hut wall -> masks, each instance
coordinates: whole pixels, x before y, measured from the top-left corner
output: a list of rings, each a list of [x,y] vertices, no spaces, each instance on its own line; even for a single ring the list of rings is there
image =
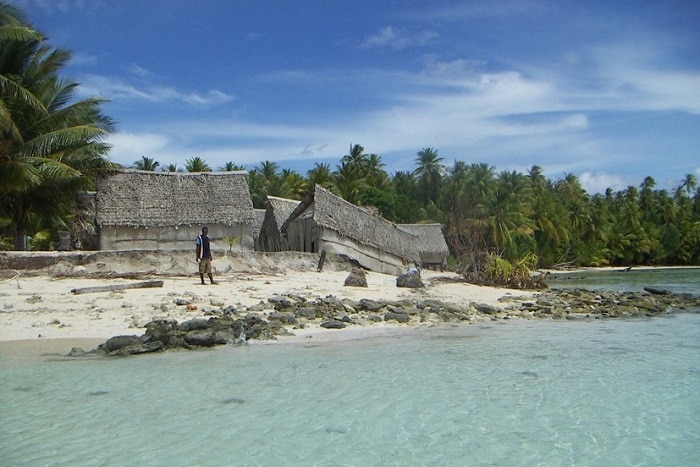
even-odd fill
[[[286,251],[289,250],[286,238],[284,238],[281,234],[273,212],[271,208],[268,208],[257,239],[255,247],[257,251],[272,252]]]
[[[170,226],[158,227],[141,227],[103,226],[100,230],[100,250],[190,250],[195,251],[195,238],[201,234],[201,226],[192,226],[182,225],[177,227]],[[249,251],[253,250],[252,226],[250,224],[233,226],[226,226],[219,224],[208,224],[209,235],[213,252],[218,251],[224,253],[230,248],[224,237],[239,237],[239,243],[234,247],[238,250]]]
[[[320,250],[324,250],[332,253],[344,255],[357,261],[364,267],[370,270],[386,274],[398,275],[406,271],[408,264],[401,258],[393,254],[368,245],[363,245],[330,229],[321,229],[320,236]]]
[[[436,266],[441,268],[445,266],[447,262],[446,260],[447,256],[445,253],[433,252],[427,252],[421,251],[420,256],[421,264],[425,267],[432,267]]]
[[[313,217],[313,209],[309,209],[292,221],[287,228],[287,235],[286,242],[289,249],[293,251],[312,252],[314,253],[319,251],[319,243],[318,239],[319,229]]]

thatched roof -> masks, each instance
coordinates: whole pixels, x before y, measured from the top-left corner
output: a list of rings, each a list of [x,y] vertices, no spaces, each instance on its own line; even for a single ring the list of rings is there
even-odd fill
[[[449,252],[448,246],[445,240],[441,224],[431,223],[433,224],[398,224],[397,227],[402,230],[414,235],[418,238],[418,248],[420,253],[437,253],[447,255]]]
[[[317,184],[314,192],[301,202],[282,227],[283,234],[288,224],[296,217],[301,214],[313,203],[313,216],[316,223],[321,226],[332,230],[361,244],[371,246],[411,261],[418,260],[419,256],[415,236],[399,229],[396,225],[377,215],[371,214],[367,209],[356,206],[337,196]]]
[[[279,235],[281,228],[290,215],[300,203],[300,201],[276,197],[268,195],[266,205],[265,216],[261,226],[261,235]]]
[[[98,225],[144,227],[214,224],[221,224],[230,226],[238,224],[253,224],[255,217],[246,179],[247,172],[168,173],[133,170],[128,169],[108,173],[99,180],[96,203]]]
[[[267,212],[274,217],[275,223],[279,229],[285,222],[300,203],[300,200],[295,200],[271,196],[267,195],[268,205]]]

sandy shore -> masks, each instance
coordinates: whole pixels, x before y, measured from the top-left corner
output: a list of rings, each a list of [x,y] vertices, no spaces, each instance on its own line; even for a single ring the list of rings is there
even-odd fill
[[[48,275],[18,276],[0,281],[0,342],[4,342],[0,350],[13,346],[34,346],[36,350],[64,348],[67,353],[73,345],[72,339],[86,339],[92,344],[116,335],[142,335],[145,324],[154,319],[164,318],[182,321],[198,317],[210,316],[229,306],[238,308],[249,307],[264,302],[269,310],[268,297],[284,294],[295,294],[310,299],[333,296],[357,301],[364,298],[377,300],[424,299],[430,298],[456,304],[474,302],[500,306],[499,298],[509,295],[521,296],[527,293],[505,289],[475,286],[461,282],[458,275],[424,270],[423,279],[427,287],[423,289],[396,288],[396,277],[372,272],[367,273],[368,288],[344,287],[344,282],[349,270],[300,271],[287,269],[276,273],[230,272],[216,275],[217,285],[200,285],[197,276],[152,277],[165,281],[162,288],[129,289],[120,291],[75,294],[70,291],[79,288],[131,283],[139,281],[126,279],[92,279],[84,277],[52,277]],[[328,330],[312,324],[303,329],[292,330],[293,335],[279,340],[330,339],[351,339],[408,329],[407,325],[379,323],[371,326],[352,326],[342,330]],[[192,303],[191,307],[176,304],[179,298]],[[41,346],[39,342],[49,340],[55,342]]]

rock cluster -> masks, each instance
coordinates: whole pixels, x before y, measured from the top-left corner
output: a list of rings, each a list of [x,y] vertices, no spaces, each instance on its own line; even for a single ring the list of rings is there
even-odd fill
[[[604,318],[627,318],[652,317],[667,313],[670,309],[683,310],[700,307],[700,297],[691,294],[655,293],[593,291],[584,289],[559,290],[551,289],[540,293],[536,300],[522,303],[519,317],[563,319]]]
[[[694,295],[600,292],[585,290],[551,290],[540,293],[536,298],[508,296],[497,306],[475,302],[452,304],[432,299],[421,300],[381,301],[366,299],[356,301],[338,298],[331,295],[323,298],[311,299],[291,294],[275,296],[255,306],[240,310],[232,306],[223,307],[210,318],[198,318],[180,323],[174,320],[156,320],[146,324],[146,332],[141,336],[115,336],[97,348],[99,353],[112,356],[138,354],[173,349],[191,349],[244,342],[248,339],[273,339],[294,329],[302,329],[312,323],[328,329],[340,329],[350,325],[371,325],[379,322],[418,323],[461,322],[472,323],[481,321],[518,318],[529,319],[570,319],[644,317],[660,315],[674,309],[700,308],[700,298]]]

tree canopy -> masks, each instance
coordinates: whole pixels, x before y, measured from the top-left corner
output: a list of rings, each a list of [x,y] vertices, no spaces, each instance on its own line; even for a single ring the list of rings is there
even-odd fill
[[[109,148],[103,141],[113,128],[113,122],[101,112],[102,99],[93,98],[73,100],[78,83],[59,75],[70,58],[71,52],[49,46],[41,34],[27,24],[21,11],[4,2],[0,2],[0,201],[0,215],[6,230],[13,232],[15,249],[26,249],[25,239],[28,229],[41,230],[65,226],[69,216],[67,208],[74,202],[76,192],[94,185],[96,175],[111,165],[106,158]]]

